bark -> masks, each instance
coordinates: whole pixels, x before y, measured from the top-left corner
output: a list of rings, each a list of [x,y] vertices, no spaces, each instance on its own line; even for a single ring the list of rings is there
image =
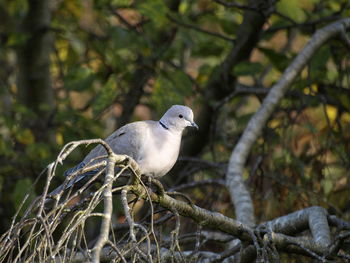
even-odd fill
[[[181,155],[186,156],[196,156],[201,152],[208,143],[211,129],[212,121],[215,117],[216,112],[214,106],[220,102],[234,91],[235,78],[231,73],[233,68],[239,63],[248,59],[253,49],[255,48],[261,34],[263,26],[270,14],[270,9],[275,6],[270,1],[262,0],[256,1],[250,0],[248,5],[259,8],[259,6],[267,6],[261,9],[261,13],[256,11],[248,10],[244,10],[243,21],[237,32],[236,39],[230,52],[218,68],[213,71],[205,88],[203,99],[201,103],[202,106],[196,118],[196,121],[200,128],[198,132],[186,138],[181,151]],[[172,173],[177,174],[184,167],[184,163],[180,163],[175,166]]]
[[[308,43],[284,72],[279,81],[273,86],[263,102],[260,108],[250,120],[247,126],[232,153],[230,159],[226,177],[228,187],[235,206],[236,216],[239,221],[243,221],[250,226],[255,223],[253,206],[250,195],[243,183],[243,174],[244,166],[253,145],[256,141],[274,110],[287,91],[306,64],[315,53],[325,42],[343,32],[344,29],[350,29],[350,19],[344,19],[333,23],[317,31]]]
[[[165,31],[161,31],[157,34],[156,39],[153,39],[153,48],[152,57],[146,57],[139,55],[137,63],[138,67],[132,74],[132,81],[131,86],[124,99],[122,103],[122,115],[118,118],[117,123],[117,128],[129,123],[134,111],[135,107],[139,104],[141,99],[144,94],[144,88],[147,84],[150,79],[154,76],[155,72],[154,68],[155,68],[164,51],[168,49],[175,37],[176,33],[176,28],[175,27],[171,28],[167,28]],[[170,1],[167,3],[169,8],[172,12],[177,12],[180,3],[181,2],[177,0],[175,1]]]
[[[114,176],[114,169],[116,160],[115,155],[111,154],[108,158],[107,170],[106,172],[103,195],[104,201],[104,215],[100,229],[100,233],[97,240],[93,250],[93,263],[99,263],[100,259],[101,251],[104,245],[108,242],[109,238],[110,225],[111,223],[113,208],[112,192],[112,188]]]
[[[156,240],[153,227],[157,223],[151,219],[150,223],[138,222],[132,215],[126,196],[127,192],[132,192],[139,198],[156,203],[167,210],[172,212],[176,220],[176,227],[174,231],[178,233],[180,229],[179,215],[192,219],[201,227],[222,231],[241,241],[231,249],[218,254],[206,255],[202,262],[220,261],[232,255],[237,255],[242,244],[241,262],[252,262],[256,256],[260,259],[277,258],[279,252],[295,253],[308,256],[323,261],[335,257],[336,253],[343,250],[345,240],[349,238],[350,223],[333,216],[329,216],[323,207],[310,207],[261,224],[254,228],[219,213],[210,211],[194,205],[190,200],[186,202],[174,199],[165,191],[161,183],[157,180],[148,177],[148,183],[152,183],[154,187],[149,188],[141,181],[139,167],[133,159],[125,155],[116,155],[104,141],[100,139],[71,142],[63,147],[55,162],[49,165],[47,182],[43,195],[36,198],[28,207],[21,218],[16,214],[9,230],[0,237],[0,256],[0,262],[15,257],[11,262],[16,262],[26,260],[30,262],[35,258],[42,262],[54,259],[63,260],[57,262],[71,262],[70,253],[66,255],[67,249],[72,249],[72,255],[83,252],[82,259],[86,261],[91,255],[93,262],[98,262],[104,258],[104,249],[110,246],[116,251],[115,257],[127,257],[129,253],[133,254],[137,253],[148,262],[152,262],[151,247],[156,247],[157,251],[163,249]],[[64,189],[56,198],[56,204],[50,210],[44,211],[44,207],[50,183],[55,176],[57,165],[63,162],[76,147],[91,143],[98,143],[104,146],[108,154],[108,163],[100,163],[101,168],[106,172],[104,185],[75,204],[70,203],[73,199],[82,193],[98,176],[88,182],[76,192],[69,191],[68,196],[63,197]],[[126,221],[130,229],[128,232],[132,242],[127,237],[118,235],[110,235],[111,219],[113,208],[112,193],[116,191],[121,191]],[[101,217],[100,233],[92,250],[87,247],[83,230],[77,243],[68,247],[69,240],[75,239],[77,232],[84,228],[87,219],[93,216]],[[112,189],[112,184],[126,168],[131,173],[130,184],[120,186]],[[59,226],[63,228],[58,239],[55,243],[52,236]],[[103,213],[98,213],[96,209],[103,199]],[[122,168],[117,174],[113,175],[115,165]],[[331,233],[329,225],[336,226],[338,231]],[[170,240],[171,248],[176,235],[165,239]],[[19,234],[26,229],[32,229],[24,236]],[[69,215],[69,221],[62,225],[63,219]],[[137,228],[140,230],[137,235],[133,230]],[[147,252],[141,251],[144,246]],[[152,207],[150,213],[155,213]],[[36,244],[35,248],[30,244]],[[205,253],[199,250],[195,252]],[[77,244],[86,244],[81,246]]]
[[[47,0],[28,0],[29,9],[27,14],[22,23],[21,28],[22,34],[27,38],[19,48],[18,53],[18,65],[19,69],[18,76],[18,98],[21,103],[36,114],[36,119],[24,119],[24,126],[32,128],[37,139],[42,139],[47,132],[46,128],[49,115],[53,107],[53,92],[50,80],[50,55],[52,47],[51,42],[50,26],[51,16],[50,5],[51,1]]]

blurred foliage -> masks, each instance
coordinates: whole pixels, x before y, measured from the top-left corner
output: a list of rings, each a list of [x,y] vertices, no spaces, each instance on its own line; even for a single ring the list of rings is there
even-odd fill
[[[205,32],[210,32],[234,39],[243,18],[243,11],[232,8],[227,8],[210,0],[188,1],[146,1],[62,0],[52,1],[52,33],[51,74],[55,106],[45,132],[51,136],[45,141],[41,141],[33,130],[22,125],[24,120],[40,118],[30,109],[20,104],[17,97],[16,74],[19,66],[16,56],[17,49],[29,38],[18,30],[18,25],[28,10],[28,2],[24,0],[2,0],[0,4],[0,87],[0,137],[0,199],[2,226],[6,226],[24,194],[38,175],[55,157],[64,144],[73,140],[104,137],[118,127],[119,118],[124,114],[123,109],[132,98],[139,97],[131,107],[134,114],[127,121],[142,119],[158,118],[169,105],[182,102],[191,105],[198,114],[203,104],[212,102],[203,100],[203,95],[211,76],[232,48],[232,41]],[[266,127],[251,153],[247,167],[246,177],[253,194],[258,220],[266,220],[311,205],[322,205],[350,220],[350,181],[348,173],[350,166],[350,74],[349,52],[338,39],[330,41],[317,52],[283,100]],[[310,1],[292,0],[281,0],[262,31],[260,40],[248,60],[241,62],[230,71],[238,82],[253,87],[269,87],[279,80],[282,72],[291,62],[316,29],[336,19],[350,16],[350,11],[347,0],[314,0]],[[264,95],[247,92],[236,96],[220,108],[214,131],[201,155],[206,160],[226,163],[235,144],[252,114],[258,109]],[[218,193],[215,187],[190,192],[192,197],[201,205],[234,216],[227,193]],[[197,180],[221,176],[208,170],[189,175],[188,180]],[[81,149],[64,164],[70,166],[80,159],[89,149]],[[36,186],[32,193],[40,194],[44,181]],[[204,196],[221,196],[211,201],[203,200]],[[143,89],[136,93],[138,82]]]

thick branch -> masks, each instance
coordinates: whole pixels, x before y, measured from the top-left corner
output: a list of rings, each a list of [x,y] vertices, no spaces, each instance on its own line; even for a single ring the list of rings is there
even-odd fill
[[[71,199],[60,199],[60,203],[49,211],[43,211],[32,216],[37,209],[35,203],[44,202],[45,198],[38,198],[28,209],[24,216],[18,223],[14,223],[10,230],[0,237],[0,263],[11,257],[14,251],[18,251],[14,261],[21,259],[30,262],[36,258],[40,261],[55,259],[59,262],[71,262],[76,252],[83,252],[80,258],[85,262],[91,258],[96,262],[102,260],[108,244],[114,252],[112,252],[113,258],[130,256],[134,259],[141,258],[148,262],[152,262],[150,233],[142,223],[134,222],[130,214],[126,196],[126,192],[132,192],[140,198],[146,199],[157,203],[164,208],[174,213],[176,217],[176,229],[174,233],[174,237],[170,242],[171,247],[170,252],[182,254],[178,240],[179,223],[178,214],[190,218],[197,222],[199,226],[203,226],[228,233],[234,238],[238,238],[246,244],[252,244],[245,251],[243,259],[254,258],[256,254],[260,255],[262,250],[267,251],[266,246],[272,245],[277,255],[277,250],[297,253],[323,260],[333,255],[342,248],[342,243],[338,242],[335,246],[330,246],[330,234],[328,220],[339,229],[349,229],[349,223],[340,220],[333,216],[327,216],[326,210],[320,207],[311,207],[282,217],[260,225],[254,229],[247,225],[218,213],[207,210],[186,202],[177,200],[166,194],[161,184],[155,180],[150,180],[157,188],[159,193],[152,192],[140,179],[140,171],[136,162],[131,158],[125,155],[115,155],[107,144],[101,139],[69,143],[65,146],[54,163],[48,169],[54,173],[57,163],[63,161],[79,144],[100,143],[106,148],[108,155],[107,167],[102,170],[107,170],[104,185],[95,192],[91,193],[73,206],[69,204]],[[133,242],[122,242],[123,238],[116,240],[113,235],[109,236],[112,210],[112,193],[114,191],[121,191],[125,213]],[[99,236],[94,248],[90,250],[87,245],[79,246],[84,243],[80,227],[84,228],[86,220],[91,217],[102,217],[102,223]],[[124,185],[111,189],[113,181],[127,168],[132,174],[131,185]],[[211,260],[222,260],[238,252],[239,244],[235,241],[235,247],[220,254],[212,254]],[[198,233],[196,248],[192,253],[197,256],[201,253]],[[104,202],[104,213],[96,212],[96,207],[103,200]],[[60,234],[56,243],[51,235],[58,232],[59,226],[64,228]],[[349,232],[341,232],[337,241],[341,241],[349,237]],[[67,218],[67,224],[62,224],[62,218],[68,213],[72,216]],[[114,169],[115,164],[122,169],[114,176]],[[305,236],[297,236],[305,230],[310,230],[312,237],[307,231]],[[77,191],[84,189],[93,182],[88,182]],[[49,172],[49,180],[54,175]],[[30,244],[36,244],[34,250]],[[27,234],[22,236],[23,230]],[[158,251],[158,242],[155,247]],[[28,234],[26,229],[31,229]],[[134,232],[134,228],[140,230]],[[71,244],[68,249],[67,243]],[[66,252],[71,249],[72,253]],[[229,243],[231,238],[227,237]],[[155,223],[151,220],[150,224]]]
[[[18,50],[18,91],[17,93],[19,101],[24,105],[37,114],[38,118],[25,118],[23,125],[32,128],[37,140],[42,140],[46,138],[48,134],[46,124],[53,105],[53,91],[50,84],[50,70],[51,36],[50,32],[51,12],[50,7],[51,1],[47,0],[28,0],[29,9],[21,27],[22,32],[28,39],[22,44]]]
[[[231,155],[227,172],[227,185],[235,204],[237,220],[244,220],[254,218],[253,211],[250,200],[250,196],[242,195],[242,189],[245,189],[242,178],[244,166],[251,148],[259,136],[268,119],[272,114],[275,108],[288,89],[304,67],[320,46],[333,37],[350,27],[350,19],[343,19],[332,24],[317,31],[306,46],[298,55],[285,71],[278,82],[273,86],[263,102],[260,108],[251,119]],[[242,203],[246,205],[242,208]]]
[[[100,263],[100,257],[101,251],[103,247],[107,242],[109,238],[109,233],[113,209],[112,192],[112,188],[114,176],[114,168],[117,160],[116,156],[113,152],[108,158],[106,174],[105,178],[103,195],[104,201],[104,213],[100,230],[100,234],[96,243],[93,250],[93,263]]]
[[[263,15],[259,12],[246,9],[244,11],[242,24],[239,27],[236,34],[234,45],[220,65],[215,69],[212,72],[205,88],[202,106],[198,114],[196,121],[199,125],[200,128],[199,133],[185,138],[185,142],[181,151],[181,155],[190,156],[194,156],[200,153],[207,144],[212,126],[216,124],[211,122],[216,119],[216,109],[215,105],[219,103],[233,92],[234,86],[232,82],[234,82],[234,78],[231,73],[234,67],[241,62],[248,59],[253,49],[255,48],[261,34],[261,31],[269,15],[269,14],[266,10],[274,6],[270,1],[264,0],[249,0],[247,6],[257,10],[259,6],[267,6],[267,8],[259,9],[265,14]],[[184,163],[178,163],[172,171],[171,173],[176,174],[184,167]]]
[[[163,207],[171,211],[175,209],[179,214],[183,216],[188,217],[199,223],[200,225],[215,229],[217,229],[235,236],[243,240],[252,241],[252,237],[248,233],[252,231],[249,227],[235,220],[225,216],[219,213],[209,211],[205,209],[199,207],[195,205],[191,205],[182,201],[177,200],[173,198],[166,194],[162,195],[157,194],[152,192],[150,196],[153,201],[160,204]],[[144,198],[147,198],[144,189],[140,184],[135,184],[137,185],[133,185],[132,191],[137,195]]]
[[[315,243],[318,245],[319,251],[324,251],[331,245],[330,231],[327,219],[327,213],[324,208],[319,207],[315,206],[298,211],[275,219],[266,223],[261,224],[260,227],[264,226],[271,231],[280,233],[288,235],[293,235],[301,232],[307,229],[310,229]]]

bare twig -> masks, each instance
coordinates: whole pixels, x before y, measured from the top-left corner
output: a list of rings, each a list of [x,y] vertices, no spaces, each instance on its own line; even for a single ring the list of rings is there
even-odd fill
[[[215,185],[226,188],[224,180],[209,179],[205,179],[207,180],[195,181],[191,182],[180,185],[174,187],[169,189],[169,191],[180,191],[185,190],[191,188],[199,187],[209,185]]]
[[[316,28],[316,26],[323,23],[332,22],[338,20],[342,18],[343,17],[337,13],[339,12],[337,12],[333,14],[328,16],[313,20],[304,22],[305,23],[295,23],[293,20],[293,23],[289,25],[281,26],[277,26],[268,28],[265,32],[266,33],[272,34],[277,32],[278,31],[283,30],[287,30],[295,28],[300,28],[300,29],[312,27],[310,28]]]
[[[260,11],[256,8],[248,5],[244,5],[233,2],[227,2],[220,0],[212,0],[215,2],[229,8],[238,8],[238,9],[254,11],[260,13]]]
[[[80,189],[84,189],[106,169],[105,182],[100,188],[71,205],[72,197],[78,197],[80,190],[63,200],[59,199],[60,203],[49,211],[43,210],[38,216],[37,212],[45,201],[41,197],[35,200],[23,217],[16,224],[15,220],[9,231],[0,237],[0,262],[31,262],[35,261],[46,262],[50,261],[61,262],[85,262],[114,261],[143,260],[147,262],[157,261],[151,258],[156,251],[158,261],[173,257],[173,261],[186,262],[192,258],[199,262],[219,262],[238,252],[241,246],[241,241],[249,246],[243,251],[248,255],[244,259],[252,259],[257,253],[264,260],[269,259],[271,253],[278,256],[276,251],[286,251],[302,254],[323,261],[329,256],[337,255],[341,248],[341,243],[350,236],[349,231],[349,223],[341,220],[334,216],[328,216],[326,210],[320,207],[311,207],[264,223],[254,228],[218,213],[207,210],[170,197],[164,190],[153,192],[142,182],[137,165],[134,160],[124,155],[116,155],[107,149],[108,155],[107,167],[102,169]],[[125,169],[129,169],[133,175],[132,184],[120,186],[116,188],[120,191],[126,219],[128,232],[124,235],[110,235],[112,210],[112,184]],[[153,218],[154,211],[153,202],[172,212],[175,217],[175,228],[172,232],[172,238],[166,239],[165,246],[170,246],[170,249],[159,246],[165,243],[158,243],[153,227],[158,223]],[[147,224],[137,222],[137,218],[131,214],[127,199],[127,193],[134,193],[137,197],[148,201],[151,206],[151,222]],[[191,218],[198,223],[200,231],[195,234],[191,233],[195,248],[191,251],[181,251],[180,242],[185,241],[186,235],[180,236],[180,215]],[[208,240],[216,240],[222,242],[231,242],[235,238],[239,238],[235,242],[235,246],[228,250],[221,253],[214,253],[202,250],[202,246]],[[101,221],[100,231],[96,240],[88,241],[86,237],[86,220],[93,217]],[[339,232],[335,246],[329,246],[330,239],[329,223],[338,227]],[[214,233],[202,230],[208,227],[228,234],[216,238]],[[311,230],[312,236],[297,236],[305,230]],[[96,207],[103,202],[103,212],[96,211]],[[115,174],[115,166],[123,167]],[[157,182],[158,188],[163,189],[161,183]],[[48,173],[48,177],[52,178],[55,174]],[[346,257],[347,255],[339,254],[338,257]],[[64,217],[66,224],[61,224]],[[165,218],[161,223],[167,222]],[[67,213],[72,217],[66,217]],[[126,231],[124,227],[119,229]],[[56,239],[53,234],[58,235]]]
[[[175,18],[168,14],[167,16],[169,20],[179,25],[196,31],[219,38],[223,39],[224,40],[229,41],[233,43],[235,42],[235,39],[231,38],[221,34],[203,29],[199,27],[195,26],[191,24],[186,23]]]
[[[123,206],[125,216],[127,221],[129,225],[129,234],[132,241],[136,243],[137,242],[135,232],[135,225],[134,221],[131,216],[130,211],[129,213],[130,209],[127,200],[127,190],[123,189],[121,193],[121,199]]]

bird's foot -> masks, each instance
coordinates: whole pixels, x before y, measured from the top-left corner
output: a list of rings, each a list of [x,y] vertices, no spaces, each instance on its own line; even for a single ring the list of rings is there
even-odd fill
[[[164,195],[165,191],[165,190],[161,182],[153,177],[154,176],[148,176],[146,175],[147,180],[146,183],[147,186],[151,187],[152,185],[156,187],[156,192],[162,196]]]

